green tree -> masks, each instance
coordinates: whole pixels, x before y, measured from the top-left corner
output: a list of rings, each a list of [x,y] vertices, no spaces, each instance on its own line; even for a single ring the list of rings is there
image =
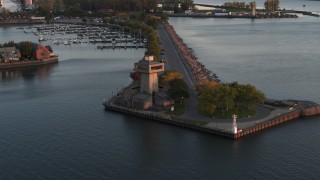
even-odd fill
[[[266,10],[271,11],[275,11],[280,9],[280,1],[278,0],[266,0],[264,4]]]
[[[196,89],[199,95],[200,94],[201,94],[208,89],[211,90],[213,90],[214,87],[218,86],[218,83],[215,81],[207,81],[209,82],[204,82],[197,85],[196,84]]]
[[[9,41],[9,42],[3,44],[3,47],[15,47],[16,45],[17,44],[13,41]]]
[[[162,77],[164,81],[168,82],[178,79],[183,79],[183,76],[180,72],[176,71],[166,71],[164,75]]]
[[[161,13],[160,15],[161,21],[165,22],[169,19],[168,18],[167,14],[166,14],[162,12]]]
[[[214,111],[218,109],[222,112],[231,111],[235,111],[239,109],[246,110],[252,110],[256,105],[264,102],[265,98],[264,94],[253,86],[249,84],[245,85],[241,85],[236,82],[231,84],[207,85],[206,84],[197,86],[199,97],[199,110],[204,113],[212,115]]]
[[[10,11],[7,9],[3,7],[2,6],[0,10],[1,16],[2,17],[6,18],[6,17],[10,16]]]
[[[200,112],[205,113],[203,114],[211,115],[216,111],[217,107],[217,101],[218,101],[216,97],[213,93],[213,89],[209,88],[208,89],[204,89],[203,91],[198,98],[198,103],[199,101],[198,107]]]
[[[181,5],[181,10],[184,11],[191,9],[192,9],[193,5],[193,0],[182,0],[180,1]]]
[[[63,0],[55,0],[54,5],[54,9],[58,11],[62,11],[64,8],[64,4]]]
[[[30,59],[33,57],[33,43],[32,43],[28,41],[24,41],[19,43],[19,47],[21,54],[21,56],[25,58]]]
[[[189,94],[188,87],[185,82],[181,79],[175,79],[170,81],[170,87],[169,92],[172,98],[176,100],[179,100],[183,98],[189,98]]]
[[[148,25],[154,28],[155,30],[158,26],[158,20],[156,16],[148,16],[147,21],[146,20],[147,25]]]

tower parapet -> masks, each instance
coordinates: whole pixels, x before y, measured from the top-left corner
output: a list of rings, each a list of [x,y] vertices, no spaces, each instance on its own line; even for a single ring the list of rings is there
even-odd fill
[[[164,63],[154,61],[154,56],[145,56],[145,58],[137,63],[135,63],[135,67],[134,70],[141,73],[141,83],[140,92],[143,93],[151,94],[155,92],[157,93],[159,90],[158,77],[158,73],[164,72]]]

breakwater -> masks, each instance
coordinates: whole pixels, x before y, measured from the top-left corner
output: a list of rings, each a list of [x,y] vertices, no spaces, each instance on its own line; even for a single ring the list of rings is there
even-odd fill
[[[142,118],[159,122],[173,125],[193,130],[220,136],[232,139],[238,139],[245,136],[256,133],[263,130],[294,120],[298,118],[303,117],[318,115],[320,114],[320,106],[311,107],[306,109],[296,109],[292,111],[275,117],[269,120],[262,122],[250,127],[244,129],[238,130],[238,133],[233,133],[231,130],[221,129],[211,127],[207,127],[204,125],[199,125],[195,123],[191,123],[178,118],[177,117],[155,112],[149,111],[142,111],[134,109],[116,105],[113,103],[113,99],[106,102],[102,102],[106,110],[117,112]],[[305,111],[309,112],[309,114],[305,114]]]
[[[176,49],[182,61],[192,78],[195,83],[201,83],[211,81],[221,82],[215,73],[214,73],[207,69],[206,68],[203,64],[199,62],[197,58],[190,49],[177,34],[173,28],[169,23],[164,23],[164,27]]]

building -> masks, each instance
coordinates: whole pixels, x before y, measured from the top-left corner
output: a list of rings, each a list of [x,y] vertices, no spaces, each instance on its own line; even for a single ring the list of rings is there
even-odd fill
[[[19,50],[14,47],[2,47],[4,48],[0,48],[0,61],[2,62],[19,61],[21,57],[21,55],[20,50]]]
[[[158,62],[154,61],[154,57],[152,56],[145,56],[145,58],[136,63],[135,64],[134,71],[140,74],[140,84],[134,83],[132,83],[131,88],[131,92],[135,91],[136,93],[132,97],[131,104],[132,108],[138,109],[142,110],[149,109],[153,106],[154,102],[154,100],[153,96],[157,93],[159,92],[159,88],[158,75],[159,73],[164,72],[164,63],[162,62]]]
[[[33,16],[31,17],[30,18],[31,22],[34,23],[45,23],[46,21],[45,22],[45,17],[37,17]]]
[[[132,107],[136,109],[143,110],[150,109],[153,105],[153,100],[151,95],[143,93],[139,93],[135,95],[134,95],[132,99]]]
[[[40,44],[35,44],[35,56],[37,60],[44,60],[50,58],[51,52],[44,46]]]
[[[154,57],[152,56],[146,56],[145,58],[137,63],[135,63],[135,71],[141,73],[141,82],[140,91],[141,93],[145,93],[150,95],[159,91],[158,77],[158,73],[164,72],[164,63],[162,62],[158,62],[154,61]]]
[[[25,7],[33,6],[32,5],[32,0],[25,0],[24,3]]]
[[[154,101],[156,106],[163,107],[167,107],[173,104],[174,104],[174,100],[170,98],[170,95],[169,97],[168,93],[162,91],[162,92],[157,93],[154,97]]]
[[[161,110],[175,103],[170,97],[168,93],[163,89],[163,84],[159,87],[158,77],[160,73],[164,72],[164,62],[154,61],[154,56],[145,56],[145,58],[134,64],[134,71],[130,75],[133,80],[130,86],[126,87],[122,89],[122,98],[119,98],[115,103],[122,106],[139,110]]]

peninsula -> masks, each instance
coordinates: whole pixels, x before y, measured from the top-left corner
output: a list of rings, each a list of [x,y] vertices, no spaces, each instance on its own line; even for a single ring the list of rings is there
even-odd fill
[[[134,65],[134,70],[133,77],[140,77],[135,79],[131,85],[111,95],[111,98],[103,102],[106,109],[157,121],[226,137],[236,139],[297,118],[311,116],[320,114],[320,105],[310,101],[292,100],[279,100],[265,99],[262,93],[249,85],[239,85],[236,83],[223,83],[218,79],[217,75],[206,69],[197,59],[174,30],[168,23],[163,23],[157,30],[161,43],[161,60],[155,61],[154,56],[147,56]],[[186,85],[175,85],[168,87],[161,79],[171,73],[170,77],[180,77],[171,71],[180,73]],[[243,88],[248,94],[242,97],[247,101],[236,102],[230,97],[241,92],[235,92],[233,88]],[[204,92],[199,90],[199,86],[212,93],[211,96],[216,96],[221,99],[217,101],[211,101],[209,96],[203,96]],[[172,96],[172,92],[177,92],[177,90],[169,91],[174,87],[179,87],[183,87],[187,86],[188,92],[183,94],[185,88],[180,88],[179,92],[180,96]],[[167,68],[169,72],[163,74]],[[245,102],[250,106],[245,107]],[[255,103],[250,103],[252,99]]]
[[[12,42],[4,43],[5,44],[0,44],[0,70],[3,69],[8,69],[25,67],[36,66],[47,64],[56,63],[58,62],[58,56],[53,54],[52,48],[49,46],[44,46],[38,43],[34,43],[25,41],[25,42],[16,43]]]

